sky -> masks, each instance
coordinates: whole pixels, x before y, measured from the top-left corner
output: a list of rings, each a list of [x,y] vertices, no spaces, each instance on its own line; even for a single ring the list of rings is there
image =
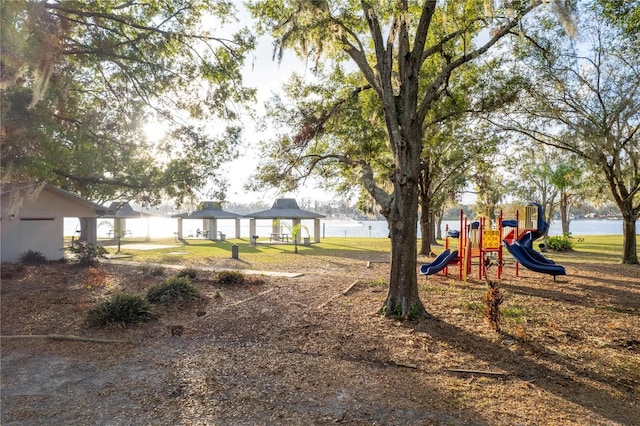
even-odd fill
[[[286,83],[293,72],[299,73],[304,75],[307,71],[305,62],[295,57],[292,52],[286,52],[284,58],[281,63],[273,59],[273,48],[269,37],[261,37],[258,41],[257,47],[245,64],[243,77],[245,86],[257,88],[257,101],[255,107],[258,114],[262,114],[264,109],[264,103]],[[230,182],[230,187],[227,194],[227,201],[242,202],[254,201],[256,197],[262,201],[269,201],[279,197],[276,190],[269,190],[263,193],[252,193],[245,190],[241,187],[251,180],[251,175],[256,169],[261,159],[258,145],[261,139],[267,138],[272,135],[260,133],[257,129],[255,121],[247,115],[242,118],[244,123],[243,138],[244,142],[240,150],[240,157],[231,163],[229,168],[232,172]],[[304,188],[296,194],[286,194],[287,197],[319,198],[324,199],[330,198],[330,195],[312,188]]]
[[[261,133],[257,130],[255,120],[247,114],[242,119],[244,124],[243,135],[243,143],[240,148],[240,156],[227,166],[229,185],[226,198],[227,202],[240,203],[258,202],[271,203],[277,198],[289,197],[298,199],[302,198],[325,201],[329,201],[337,198],[334,194],[318,188],[314,185],[307,185],[294,192],[280,195],[276,189],[267,190],[263,192],[249,192],[242,187],[250,181],[261,160],[259,149],[259,142],[274,135]],[[257,99],[254,107],[259,116],[264,110],[264,104],[274,93],[278,93],[294,72],[312,78],[312,74],[308,69],[311,65],[304,60],[298,57],[290,50],[285,50],[282,61],[273,58],[273,46],[272,39],[268,36],[262,36],[257,39],[256,49],[248,55],[245,63],[243,75],[244,85],[257,89]],[[249,13],[239,6],[239,26],[251,26],[251,19]],[[150,124],[147,133],[151,140],[162,136],[162,128],[156,124]],[[474,197],[470,197],[468,193],[462,202],[472,202]],[[233,26],[224,29],[233,31]]]
[[[267,190],[263,192],[249,192],[242,187],[250,181],[261,160],[258,144],[261,139],[266,139],[273,135],[261,133],[257,130],[255,119],[250,117],[248,111],[242,116],[243,128],[243,141],[238,159],[231,162],[226,167],[230,186],[227,191],[226,201],[237,203],[261,202],[270,203],[277,198],[287,197],[298,198],[310,198],[316,200],[330,200],[335,198],[334,194],[312,187],[306,186],[293,193],[281,194],[275,189]],[[273,59],[273,48],[272,39],[266,35],[257,39],[256,49],[247,55],[244,67],[243,76],[244,86],[257,89],[257,98],[253,107],[259,116],[264,112],[264,103],[275,93],[281,91],[282,86],[288,81],[293,72],[311,77],[304,59],[297,58],[292,51],[286,51],[281,62]],[[238,5],[240,22],[227,26],[213,31],[217,34],[232,33],[240,27],[252,25],[249,13]],[[164,137],[166,128],[156,122],[150,122],[145,127],[145,132],[149,140],[155,141]],[[212,22],[214,28],[219,24]]]
[[[229,181],[230,186],[227,192],[227,201],[242,203],[256,201],[271,202],[278,198],[287,197],[300,199],[309,198],[316,200],[330,200],[335,198],[334,194],[306,185],[296,192],[285,194],[280,194],[274,189],[263,192],[248,192],[243,187],[251,178],[252,174],[259,165],[261,158],[258,145],[261,139],[265,139],[273,135],[260,133],[256,128],[255,120],[246,115],[243,119],[244,124],[243,137],[244,142],[240,149],[240,156],[229,165],[230,177]],[[285,51],[281,62],[273,58],[273,46],[272,39],[268,36],[262,36],[257,39],[256,49],[247,57],[243,74],[244,85],[257,89],[257,101],[255,105],[256,112],[260,115],[264,110],[264,103],[275,93],[280,92],[282,87],[293,73],[311,76],[306,61],[298,57],[291,51]],[[241,25],[250,25],[250,15],[245,10],[241,10],[239,16]]]

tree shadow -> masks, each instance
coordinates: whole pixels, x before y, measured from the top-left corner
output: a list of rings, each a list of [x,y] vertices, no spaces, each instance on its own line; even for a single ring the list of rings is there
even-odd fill
[[[375,261],[377,262],[382,260],[389,261],[389,251],[379,250],[364,249],[354,245],[332,244],[330,248],[324,247],[315,247],[312,245],[308,247],[304,246],[298,246],[301,254],[309,256],[320,256],[342,258],[347,258],[355,260],[368,261]]]
[[[553,283],[546,287],[527,285],[526,278],[515,282],[502,281],[501,287],[510,291],[515,294],[519,294],[534,297],[591,308],[597,305],[609,304],[613,308],[618,307],[624,311],[637,312],[640,305],[640,278],[636,276],[632,277],[630,272],[627,279],[625,273],[619,273],[617,267],[615,276],[620,279],[606,278],[606,285],[602,284],[602,276],[583,274],[575,276],[580,278],[581,284],[572,284],[571,279],[564,283]],[[588,284],[584,284],[585,280]]]
[[[607,386],[611,386],[618,381],[615,377],[607,376],[585,370],[578,364],[572,363],[560,355],[554,354],[543,347],[530,344],[508,335],[531,352],[533,356],[514,353],[510,349],[488,339],[470,333],[445,321],[434,318],[435,319],[421,321],[414,330],[430,335],[434,339],[445,342],[463,353],[469,353],[487,363],[493,368],[500,369],[517,378],[523,380],[556,396],[581,406],[611,421],[622,424],[629,424],[630,419],[640,419],[640,409],[637,405],[614,396],[605,390],[599,389],[588,382],[594,380]]]

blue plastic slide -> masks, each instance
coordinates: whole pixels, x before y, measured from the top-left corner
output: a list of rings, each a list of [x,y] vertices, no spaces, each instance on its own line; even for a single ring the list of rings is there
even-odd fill
[[[431,275],[441,271],[454,259],[458,256],[458,251],[454,250],[452,253],[449,249],[445,249],[432,263],[427,264],[423,264],[420,269],[420,274],[425,275]]]
[[[520,244],[522,246],[529,249],[533,249],[533,242],[544,236],[544,231],[527,231],[517,240]]]
[[[525,250],[526,254],[532,258],[539,263],[553,265],[556,263],[554,261],[546,257],[537,251],[530,247],[524,244],[518,242],[521,246],[524,250]]]
[[[554,275],[554,281],[557,275],[566,275],[565,267],[551,263],[547,263],[551,261],[533,250],[522,245],[515,240],[511,245],[507,241],[503,241],[508,250],[517,261],[528,269],[536,272]],[[545,258],[545,262],[541,260]]]

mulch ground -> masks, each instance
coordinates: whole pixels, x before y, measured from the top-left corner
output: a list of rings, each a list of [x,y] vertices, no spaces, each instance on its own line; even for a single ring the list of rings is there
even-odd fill
[[[512,266],[507,268],[499,287],[504,297],[501,333],[493,330],[482,315],[486,283],[472,279],[465,283],[440,275],[419,279],[421,299],[432,318],[402,322],[377,315],[387,291],[389,264],[344,260],[317,262],[318,267],[297,278],[262,277],[243,285],[215,286],[206,272],[193,280],[203,297],[200,301],[156,308],[156,321],[132,326],[89,327],[85,320],[88,309],[108,297],[123,291],[142,295],[169,276],[152,276],[143,268],[104,263],[93,269],[62,263],[26,267],[1,282],[1,424],[6,425],[41,424],[126,424],[307,425],[311,424],[448,425],[640,425],[640,270],[638,266],[565,264],[569,276],[553,279],[524,269],[516,279]],[[120,344],[32,337],[8,338],[19,335],[66,335],[127,341]]]

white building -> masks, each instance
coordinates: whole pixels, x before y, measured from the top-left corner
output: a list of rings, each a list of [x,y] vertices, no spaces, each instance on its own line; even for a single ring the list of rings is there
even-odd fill
[[[37,188],[32,185],[2,184],[1,189],[0,212],[0,261],[16,262],[21,254],[30,250],[39,252],[50,260],[57,260],[64,257],[64,240],[63,233],[65,217],[76,217],[80,219],[86,230],[86,242],[95,243],[97,235],[97,217],[105,213],[105,208],[69,192],[49,185]]]

